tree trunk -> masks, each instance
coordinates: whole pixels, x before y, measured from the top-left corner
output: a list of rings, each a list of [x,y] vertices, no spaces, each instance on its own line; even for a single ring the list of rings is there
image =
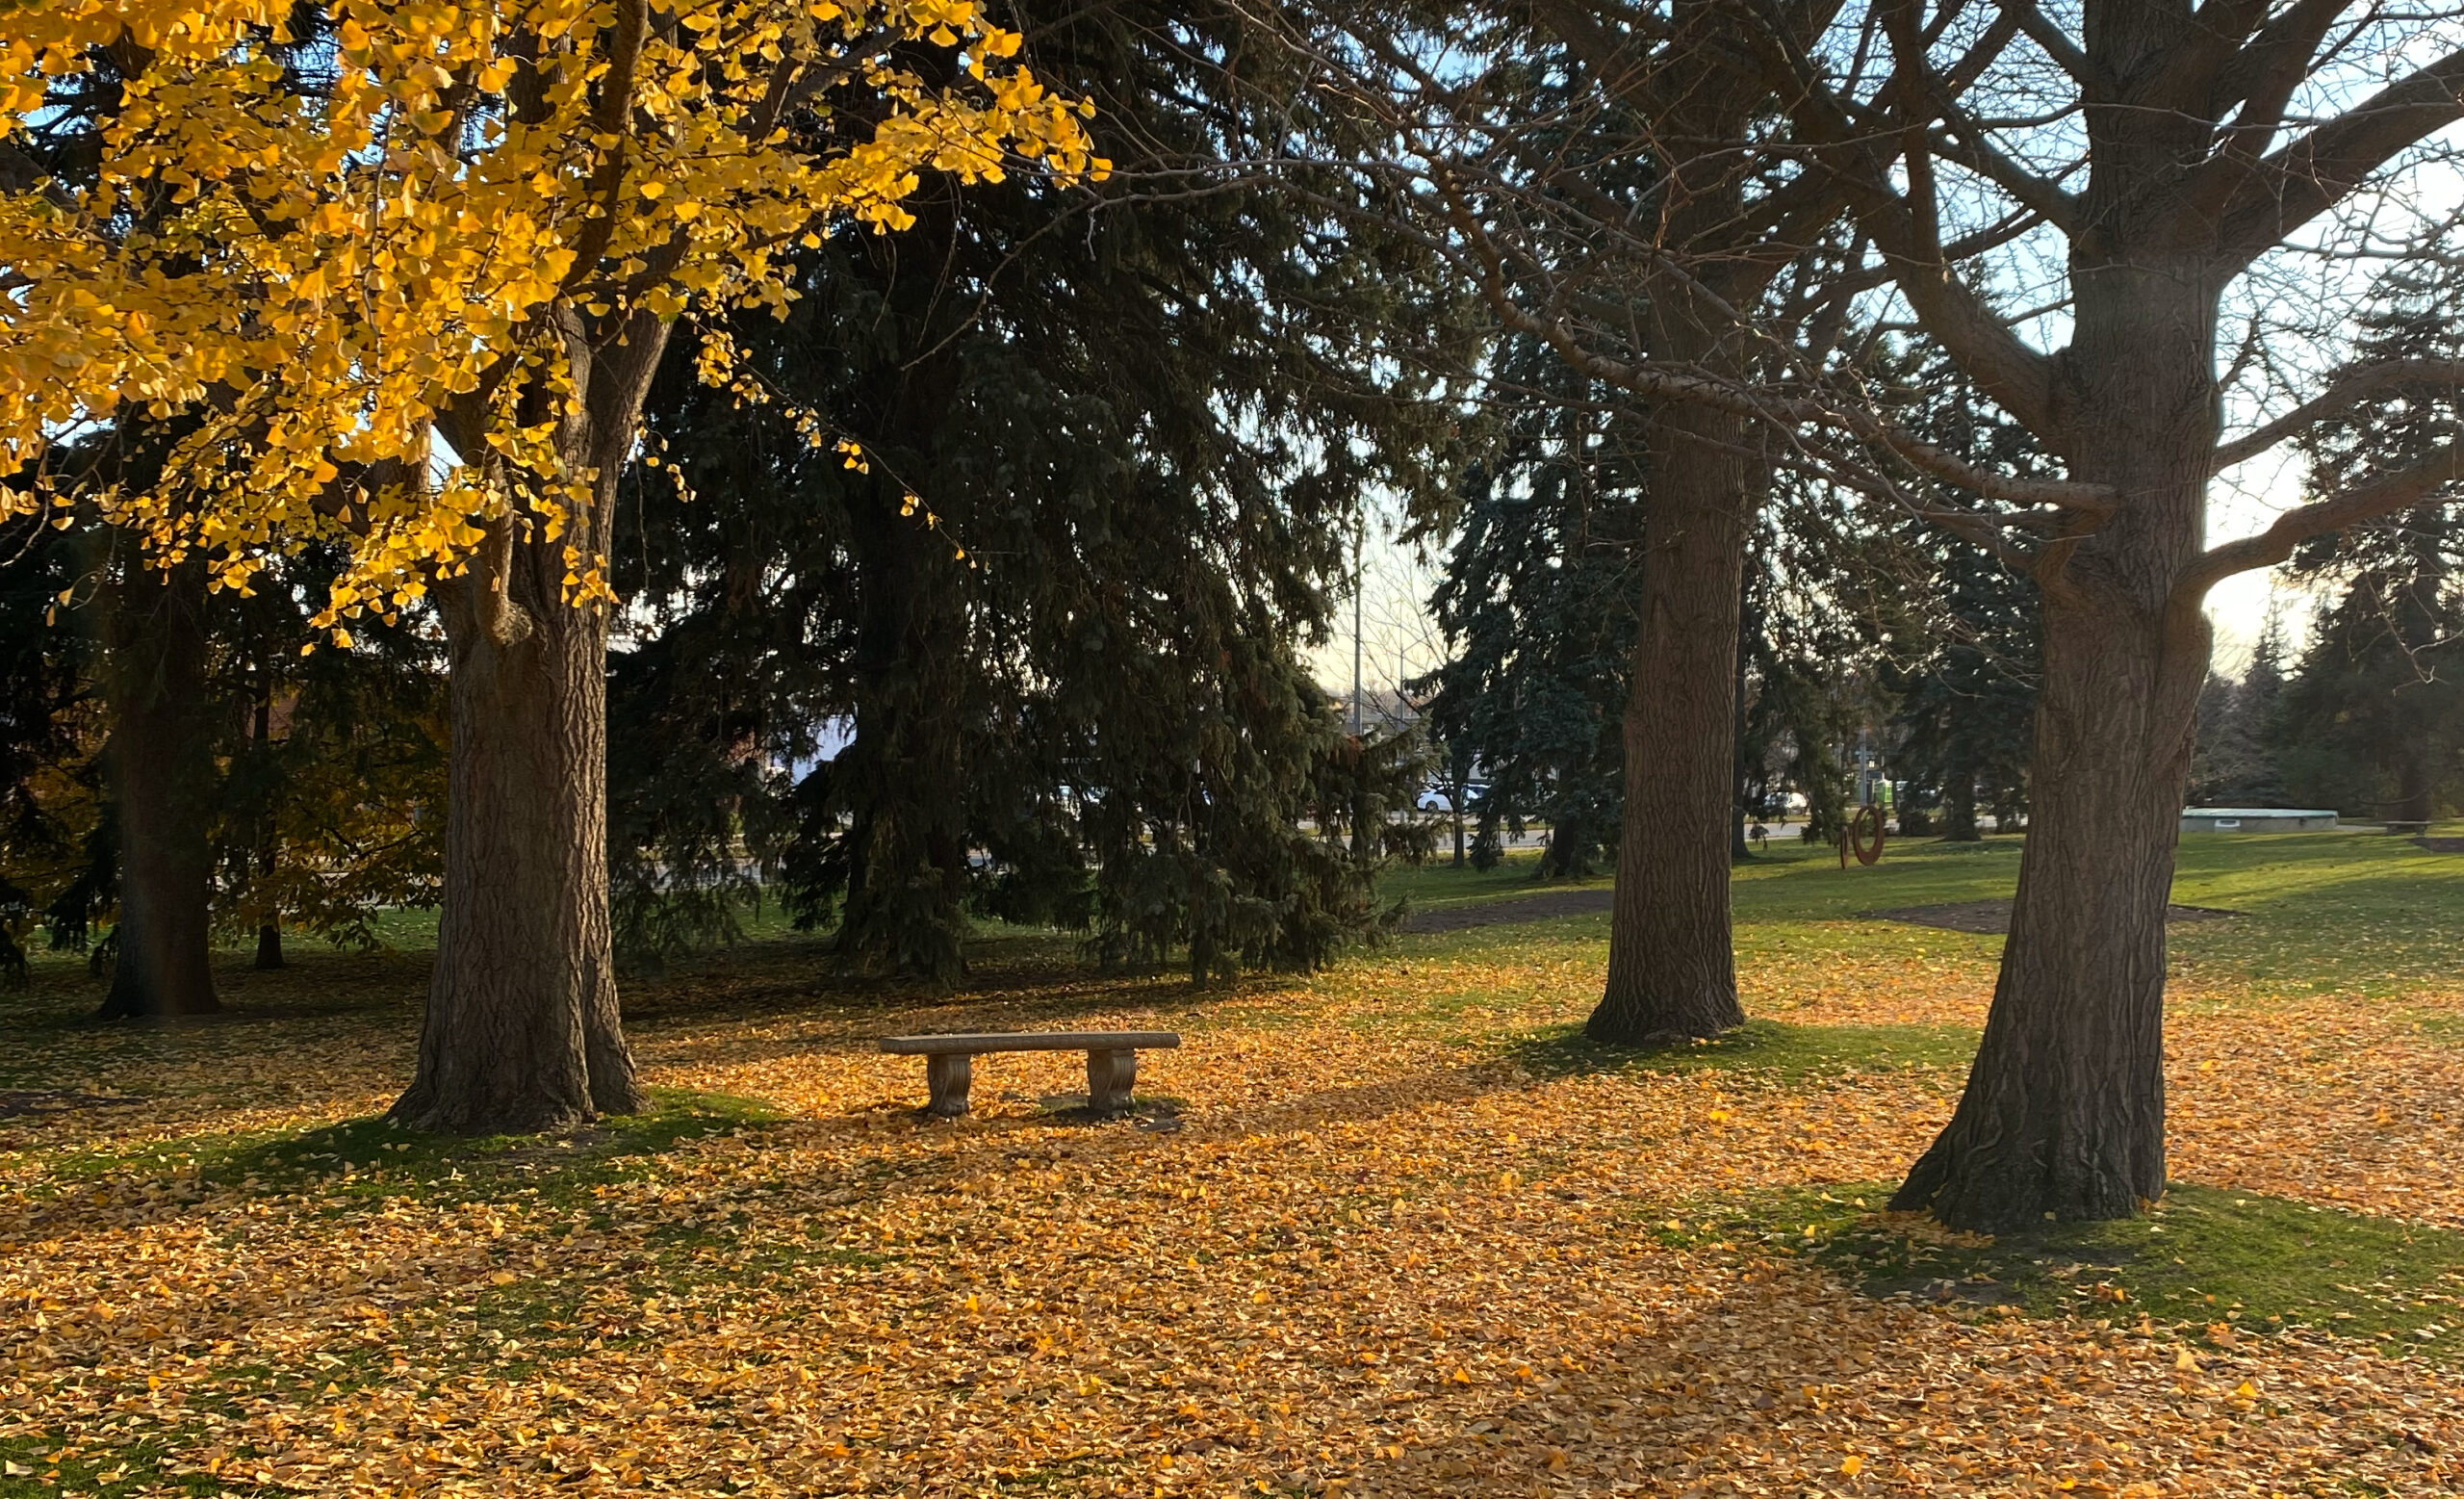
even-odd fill
[[[113,609],[111,680],[115,719],[108,758],[119,825],[120,892],[113,980],[99,1014],[106,1019],[176,1017],[218,1011],[210,967],[211,817],[215,775],[205,690],[205,577],[200,563],[184,563],[167,574],[131,559]]]
[[[1974,768],[1967,764],[1964,755],[1955,753],[1950,757],[1941,790],[1941,803],[1944,825],[1941,837],[1943,841],[1980,841],[1982,837],[1977,818]]]
[[[2427,822],[2433,818],[2435,779],[2429,737],[2430,725],[2418,714],[2403,714],[2400,720],[2402,738],[2396,755],[2398,795],[2393,815],[2395,820]]]
[[[834,767],[834,791],[850,818],[849,878],[836,947],[841,959],[864,970],[907,972],[939,986],[963,979],[969,839],[965,727],[962,664],[970,646],[965,570],[954,557],[948,537],[907,511],[905,486],[885,473],[874,476],[854,518],[861,614],[854,659],[856,737]],[[903,366],[883,383],[874,427],[886,441],[913,452],[929,454],[958,399],[961,367],[943,345],[940,352]],[[927,342],[930,314],[914,300],[940,295],[929,278],[899,282],[893,299],[904,334]],[[946,246],[958,231],[947,202],[936,204],[903,241]]]
[[[856,736],[834,768],[834,790],[850,815],[849,881],[836,947],[841,957],[864,970],[907,973],[950,986],[962,979],[967,847],[962,707],[952,670],[966,650],[962,586],[941,537],[900,513],[898,486],[877,486],[859,557],[863,614],[856,652]]]
[[[1453,756],[1452,776],[1447,788],[1452,837],[1453,867],[1461,868],[1467,864],[1467,840],[1464,803],[1472,766],[1465,762],[1465,756]]]
[[[528,1132],[572,1125],[601,1114],[639,1113],[644,1102],[618,1020],[606,878],[604,610],[564,603],[562,544],[499,535],[447,603],[451,733],[444,904],[416,1079],[392,1113],[413,1127],[466,1133]],[[487,599],[493,581],[504,596]]]
[[[2218,428],[2213,369],[2214,293],[2202,290],[2201,267],[2161,263],[2081,270],[2079,323],[2067,367],[2088,450],[2070,455],[2074,477],[2112,484],[2126,501],[2077,551],[2044,590],[2044,664],[2031,779],[2032,815],[1999,979],[1978,1056],[1953,1121],[1912,1170],[1891,1205],[1924,1208],[1954,1227],[1996,1232],[2046,1220],[2127,1218],[2165,1188],[2163,1011],[2167,910],[2210,639],[2199,598],[2182,598],[2176,584],[2203,544],[2206,482]]]
[[[1608,969],[1603,997],[1585,1026],[1593,1040],[1621,1044],[1713,1035],[1743,1023],[1734,976],[1730,898],[1741,593],[1761,463],[1750,457],[1755,430],[1742,416],[1676,402],[1650,409],[1643,426],[1648,474],[1641,599],[1624,728],[1624,799]],[[1665,139],[1704,152],[1671,160],[1657,234],[1675,268],[1653,273],[1643,289],[1651,357],[1735,379],[1744,374],[1744,356],[1732,308],[1753,304],[1778,267],[1750,253],[1740,160],[1720,143],[1741,140],[1758,93],[1742,84],[1729,49],[1734,19],[1706,0],[1682,0],[1669,12],[1674,36],[1649,90],[1654,128]]]
[[[1670,405],[1653,411],[1646,426],[1652,476],[1642,577],[1643,598],[1624,728],[1624,801],[1608,968],[1604,995],[1585,1027],[1592,1039],[1630,1046],[1676,1036],[1707,1037],[1743,1023],[1734,976],[1730,905],[1736,643],[1750,501],[1744,421],[1706,407]]]
[[[1751,649],[1750,635],[1761,622],[1746,616],[1740,592],[1739,622],[1733,666],[1735,680],[1732,693],[1732,721],[1730,740],[1732,766],[1729,790],[1732,806],[1731,865],[1743,864],[1753,857],[1747,831],[1750,814],[1747,790],[1753,779],[1746,750],[1747,706],[1746,680]]]
[[[275,815],[270,807],[261,816],[254,872],[259,880],[270,884],[277,868],[278,834]],[[259,926],[253,967],[259,970],[274,970],[286,967],[278,917],[270,915]],[[260,666],[259,677],[261,686],[255,706],[252,728],[254,751],[261,756],[269,753],[271,721],[270,678]]]
[[[1892,1203],[1898,1209],[1931,1206],[1942,1222],[1993,1232],[2043,1220],[2128,1217],[2165,1184],[2162,1016],[2166,956],[2165,924],[2198,675],[2168,651],[2163,624],[2047,599],[2045,666],[2031,798],[2034,811],[1997,987],[1980,1051],[1954,1120],[1913,1170]]]
[[[530,1132],[566,1126],[601,1115],[640,1113],[648,1103],[622,1030],[613,967],[606,843],[606,607],[566,601],[567,546],[586,556],[605,552],[618,477],[629,456],[642,397],[665,347],[666,325],[637,313],[622,335],[569,333],[572,375],[582,415],[568,422],[559,442],[570,470],[597,475],[593,504],[555,540],[511,519],[496,522],[463,576],[437,588],[449,649],[449,777],[444,904],[415,1080],[392,1108],[392,1118],[416,1128],[465,1133]],[[483,436],[452,433],[459,452],[485,452]]]

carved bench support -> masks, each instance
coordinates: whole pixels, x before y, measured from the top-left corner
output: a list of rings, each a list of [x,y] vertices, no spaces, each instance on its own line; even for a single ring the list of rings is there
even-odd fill
[[[1121,1112],[1130,1109],[1136,1073],[1136,1051],[1126,1049],[1091,1049],[1088,1054],[1089,1104],[1091,1111],[1105,1114]]]
[[[933,1116],[946,1118],[962,1117],[970,1111],[969,1094],[971,1083],[971,1056],[964,1053],[945,1053],[927,1056],[927,1073],[931,1098],[927,1111]]]

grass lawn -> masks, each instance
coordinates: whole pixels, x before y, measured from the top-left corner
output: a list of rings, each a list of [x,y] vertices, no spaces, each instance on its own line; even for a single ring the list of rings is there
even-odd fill
[[[1579,1040],[1606,954],[1604,915],[1411,936],[1316,976],[1196,991],[1178,978],[1086,972],[1065,937],[995,930],[974,944],[970,986],[949,996],[834,980],[819,943],[765,922],[757,941],[628,981],[628,1028],[656,1098],[653,1112],[555,1138],[445,1141],[391,1130],[377,1116],[408,1074],[430,927],[406,914],[384,955],[305,951],[281,974],[223,967],[226,1018],[145,1031],[87,1024],[99,987],[62,956],[0,1000],[0,1493],[1616,1494],[2453,1493],[2464,1482],[2464,861],[2373,834],[2187,838],[2174,898],[2240,915],[2174,927],[2169,1081],[2171,1190],[2145,1219],[1979,1240],[1883,1210],[1893,1180],[1948,1116],[1989,999],[2000,938],[1865,918],[1862,912],[2007,897],[2018,843],[1898,844],[1872,869],[1780,841],[1736,877],[1740,973],[1753,1024],[1718,1043],[1638,1056]],[[869,1047],[887,1030],[1115,1025],[1182,1029],[1185,1047],[1142,1059],[1141,1118],[1090,1125],[1046,1101],[1085,1086],[1070,1055],[981,1059],[971,1119],[921,1122],[922,1064]],[[1424,908],[1504,900],[1536,889],[1520,859],[1494,871],[1399,870],[1392,887]]]

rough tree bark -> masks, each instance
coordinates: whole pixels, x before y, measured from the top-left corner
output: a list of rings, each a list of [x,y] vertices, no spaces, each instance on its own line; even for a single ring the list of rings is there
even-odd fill
[[[620,1021],[608,901],[605,787],[605,608],[565,601],[566,545],[603,551],[618,477],[637,431],[639,406],[667,338],[664,326],[644,316],[594,348],[577,328],[567,336],[580,412],[557,437],[573,471],[595,474],[595,504],[553,541],[510,520],[497,522],[466,575],[437,589],[449,645],[450,755],[444,906],[416,1075],[391,1115],[411,1127],[462,1133],[534,1132],[646,1106]]]
[[[113,980],[99,1014],[106,1019],[164,1018],[212,1013],[220,1009],[210,969],[211,816],[215,776],[205,686],[205,578],[201,563],[188,562],[164,572],[131,560],[111,609],[111,698],[116,716],[107,759],[119,822],[119,906]]]
[[[1608,965],[1603,996],[1585,1025],[1592,1039],[1623,1045],[1715,1035],[1744,1022],[1735,984],[1730,895],[1737,696],[1737,645],[1754,493],[1750,421],[1725,409],[1671,402],[1653,406],[1645,421],[1648,491],[1638,621],[1624,726],[1624,799]],[[1738,328],[1694,276],[1662,272],[1647,279],[1653,356],[1733,376],[1742,373]],[[1744,200],[1732,161],[1717,158],[1672,168],[1668,239],[1690,247],[1732,232]],[[1746,95],[1721,68],[1705,68],[1659,106],[1658,116],[1680,139],[1725,142],[1744,129]]]
[[[963,607],[943,539],[902,514],[897,484],[877,483],[858,545],[862,611],[854,664],[857,702],[855,737],[834,768],[834,791],[850,812],[848,882],[836,947],[841,958],[865,970],[905,972],[946,986],[962,978],[967,837],[962,709],[950,672],[965,649]]]
[[[1674,401],[1654,405],[1644,425],[1649,468],[1642,596],[1625,724],[1625,792],[1607,979],[1586,1033],[1616,1045],[1714,1035],[1744,1022],[1735,988],[1729,892],[1733,827],[1737,638],[1746,551],[1758,492],[1754,422],[1732,410]],[[1836,205],[1815,208],[1831,190],[1808,179],[1748,209],[1748,154],[1734,149],[1764,98],[1737,43],[1736,17],[1718,0],[1682,0],[1669,9],[1664,38],[1642,58],[1624,12],[1573,0],[1547,0],[1538,13],[1600,79],[1627,100],[1665,153],[1643,286],[1646,355],[1656,362],[1739,383],[1746,364],[1733,308],[1753,305],[1794,256],[1800,228],[1829,219]],[[1818,31],[1820,7],[1784,23]]]
[[[1982,836],[1977,817],[1974,772],[1964,755],[1954,753],[1950,758],[1942,790],[1943,830],[1941,836],[1942,841],[1981,841]]]
[[[1652,477],[1642,575],[1643,613],[1638,625],[1625,723],[1624,822],[1620,841],[1608,967],[1604,995],[1585,1026],[1592,1039],[1620,1044],[1713,1035],[1744,1023],[1735,985],[1730,903],[1736,640],[1751,499],[1745,421],[1707,406],[1667,405],[1651,413],[1646,434]]]
[[[253,968],[260,970],[276,970],[286,967],[278,918],[270,916],[259,924]],[[270,809],[261,815],[254,872],[258,879],[270,882],[277,869],[278,835],[274,814]],[[270,740],[271,723],[270,680],[260,668],[260,689],[257,694],[252,716],[252,745],[259,754],[266,753]]]
[[[1981,1047],[1956,1115],[1892,1199],[1896,1209],[1927,1208],[1956,1227],[1998,1231],[2043,1220],[2131,1217],[2165,1189],[2163,1001],[2167,956],[2165,919],[2211,635],[2197,597],[2185,597],[2183,580],[2203,550],[2206,494],[2220,432],[2214,345],[2220,278],[2212,254],[2169,254],[2119,235],[2108,259],[2073,254],[2078,318],[2057,394],[2082,439],[2070,460],[2073,477],[2109,485],[2125,501],[2043,582],[2044,661],[2030,785],[2032,813],[2009,937]]]

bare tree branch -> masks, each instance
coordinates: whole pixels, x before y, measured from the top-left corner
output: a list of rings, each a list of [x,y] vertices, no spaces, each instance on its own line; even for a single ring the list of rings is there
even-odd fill
[[[2259,455],[2324,419],[2338,414],[2369,396],[2402,385],[2419,383],[2464,386],[2464,361],[2426,360],[2400,360],[2366,366],[2352,372],[2328,390],[2283,416],[2218,448],[2214,473]]]
[[[1999,0],[2000,10],[2060,67],[2084,89],[2104,91],[2088,58],[2031,0]]]
[[[2282,563],[2302,541],[2385,516],[2422,502],[2441,485],[2464,479],[2464,436],[2451,432],[2449,443],[2427,458],[2334,496],[2286,511],[2264,532],[2209,549],[2182,574],[2173,597],[2194,607],[2216,582],[2236,573]]]
[[[2402,151],[2464,115],[2464,51],[2452,52],[2281,147],[2258,164],[2227,200],[2217,242],[2223,253],[2244,264],[2274,246],[2287,234],[2339,202],[2372,172]]]

